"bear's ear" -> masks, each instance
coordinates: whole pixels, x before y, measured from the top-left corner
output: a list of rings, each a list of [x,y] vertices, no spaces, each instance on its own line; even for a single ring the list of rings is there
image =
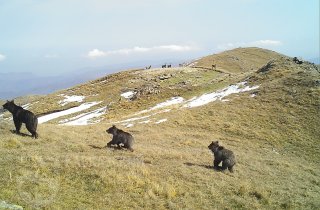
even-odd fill
[[[219,144],[219,141],[214,142],[217,144]]]
[[[114,125],[111,127],[115,128],[117,126]]]

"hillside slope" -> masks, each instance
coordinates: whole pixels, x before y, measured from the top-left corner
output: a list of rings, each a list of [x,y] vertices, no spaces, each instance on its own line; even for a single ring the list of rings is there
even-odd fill
[[[248,48],[238,48],[217,54],[207,56],[200,59],[191,64],[192,66],[197,67],[202,67],[211,69],[212,65],[216,65],[216,68],[224,70],[230,73],[238,73],[258,70],[259,68],[269,61],[272,60],[278,59],[285,56],[273,51],[254,47]]]
[[[289,57],[258,48],[241,48],[215,55],[222,59],[217,64],[218,71],[210,70],[199,60],[197,66],[166,69],[134,70],[121,72],[30,101],[26,107],[41,116],[62,111],[79,110],[80,106],[87,109],[54,118],[39,125],[39,139],[34,140],[29,137],[16,135],[9,131],[15,128],[9,114],[5,113],[0,125],[0,163],[1,199],[9,203],[18,204],[29,209],[40,208],[59,209],[149,209],[153,208],[160,209],[320,209],[320,170],[318,166],[320,159],[319,131],[320,119],[320,75],[317,67],[309,63],[297,64]],[[207,147],[212,140],[218,140],[223,146],[234,151],[237,161],[234,173],[216,171],[212,169],[212,155]],[[103,148],[112,137],[104,131],[113,124],[133,134],[135,138],[134,152]],[[238,57],[241,64],[230,64],[229,57]],[[82,121],[84,126],[70,126],[65,123]],[[23,126],[23,133],[27,132]]]

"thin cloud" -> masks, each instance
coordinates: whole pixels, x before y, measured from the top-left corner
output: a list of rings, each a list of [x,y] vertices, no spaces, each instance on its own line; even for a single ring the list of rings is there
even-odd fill
[[[172,45],[166,45],[164,46],[154,47],[160,49],[164,49],[172,51],[190,51],[194,49],[190,46],[186,46]]]
[[[256,40],[258,41],[246,42],[242,42],[230,43],[218,45],[217,49],[218,48],[220,50],[226,50],[239,47],[265,47],[265,48],[278,46],[282,45],[282,42],[277,40]]]
[[[281,41],[273,40],[259,40],[251,43],[249,43],[250,45],[263,46],[277,46],[282,45]]]
[[[44,57],[50,59],[57,58],[60,57],[56,54],[46,54]]]
[[[155,52],[165,51],[178,52],[183,52],[188,51],[195,50],[195,48],[190,46],[176,45],[163,45],[161,46],[156,46],[148,48],[144,47],[140,47],[126,48],[117,50],[109,51],[103,51],[98,49],[94,49],[88,52],[87,56],[90,58],[103,57],[111,55],[127,55],[135,53]]]
[[[0,54],[0,62],[6,59],[6,56],[2,54]]]
[[[98,57],[102,57],[106,55],[106,53],[97,49],[95,49],[93,50],[88,53],[88,57],[93,57],[91,58]]]

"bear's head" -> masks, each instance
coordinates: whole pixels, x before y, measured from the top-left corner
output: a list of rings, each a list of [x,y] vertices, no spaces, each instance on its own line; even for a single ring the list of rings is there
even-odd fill
[[[115,135],[116,134],[118,129],[117,129],[115,125],[114,125],[105,131],[107,132],[107,133]]]
[[[9,111],[12,111],[15,105],[14,102],[14,100],[10,101],[7,101],[3,106],[3,108]]]

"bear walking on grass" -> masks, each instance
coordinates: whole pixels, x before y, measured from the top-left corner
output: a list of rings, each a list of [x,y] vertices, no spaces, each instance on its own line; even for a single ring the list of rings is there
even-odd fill
[[[16,129],[16,133],[19,134],[20,134],[20,130],[23,122],[24,123],[25,123],[27,129],[32,135],[32,137],[37,138],[38,138],[38,135],[36,131],[37,130],[38,120],[36,116],[31,112],[22,108],[22,107],[16,105],[13,100],[11,101],[7,101],[3,106],[3,108],[7,110],[13,115],[13,119]]]
[[[116,127],[114,124],[113,126],[109,128],[106,132],[113,135],[113,136],[112,140],[108,143],[107,142],[107,147],[112,147],[112,145],[117,145],[118,148],[126,148],[131,151],[133,152],[133,148],[132,148],[134,141],[134,139],[132,135],[120,129],[116,128]]]
[[[225,170],[228,168],[230,172],[233,172],[233,167],[236,163],[234,153],[230,150],[223,148],[225,147],[219,146],[219,142],[217,141],[213,142],[212,140],[212,142],[208,147],[212,152],[214,155],[214,168],[218,170]],[[222,167],[219,166],[220,162],[222,162]]]

